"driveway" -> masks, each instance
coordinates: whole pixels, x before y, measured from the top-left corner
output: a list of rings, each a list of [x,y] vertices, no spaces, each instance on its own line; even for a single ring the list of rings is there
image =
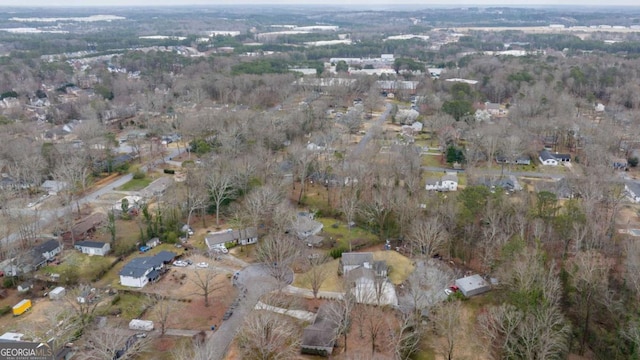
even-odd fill
[[[234,283],[239,289],[239,302],[237,307],[233,311],[233,315],[227,320],[222,322],[213,334],[209,337],[207,345],[209,360],[220,360],[224,359],[229,347],[242,325],[246,316],[253,310],[262,295],[282,287],[283,285],[279,283],[270,275],[267,267],[263,265],[251,265],[237,272],[237,276]],[[246,288],[246,292],[242,290]]]

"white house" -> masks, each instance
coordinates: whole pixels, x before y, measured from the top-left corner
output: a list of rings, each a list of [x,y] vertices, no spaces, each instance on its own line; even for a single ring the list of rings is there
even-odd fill
[[[458,181],[457,172],[448,172],[438,180],[427,180],[426,184],[425,189],[429,191],[457,191]]]
[[[84,254],[101,256],[105,256],[110,250],[110,244],[105,242],[85,241],[80,241],[75,243],[75,249],[79,250]]]
[[[161,272],[164,267],[164,264],[171,262],[175,258],[176,254],[168,251],[162,251],[151,257],[141,257],[133,259],[123,267],[119,274],[120,276],[120,284],[124,286],[140,288],[144,287],[149,282],[153,282],[158,280]]]
[[[539,159],[542,164],[542,165],[551,166],[556,166],[558,165],[558,161],[550,152],[546,150],[542,150],[539,154]]]
[[[636,182],[629,182],[625,183],[625,192],[627,196],[631,201],[635,203],[639,203],[640,201],[640,183]]]

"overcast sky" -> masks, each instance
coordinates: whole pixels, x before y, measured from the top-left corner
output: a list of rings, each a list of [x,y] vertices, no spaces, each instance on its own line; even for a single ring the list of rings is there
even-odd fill
[[[27,1],[21,0],[0,0],[0,9],[5,6],[27,6],[31,7],[50,6],[157,6],[180,5],[197,5],[262,4],[291,4],[300,5],[305,4],[348,5],[368,7],[373,6],[405,4],[414,4],[420,7],[427,7],[431,5],[449,5],[453,6],[474,5],[494,5],[517,6],[552,5],[558,6],[565,5],[600,6],[640,6],[640,2],[636,0],[612,0],[604,2],[600,0],[467,0],[454,4],[449,0],[332,0],[31,0]]]

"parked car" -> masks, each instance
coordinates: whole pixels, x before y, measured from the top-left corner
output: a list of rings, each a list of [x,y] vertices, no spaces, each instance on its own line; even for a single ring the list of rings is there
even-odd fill
[[[139,252],[146,252],[150,250],[151,248],[148,246],[140,246],[139,250],[141,251]]]
[[[188,259],[184,261],[188,264],[186,265],[191,265],[194,263],[190,260]]]
[[[180,267],[185,267],[189,265],[187,263],[183,261],[178,260],[173,262],[173,266]]]
[[[222,319],[225,320],[227,320],[232,316],[233,312],[234,311],[229,310],[225,312]]]
[[[205,262],[201,262],[196,265],[199,268],[208,268],[209,266],[209,264]]]

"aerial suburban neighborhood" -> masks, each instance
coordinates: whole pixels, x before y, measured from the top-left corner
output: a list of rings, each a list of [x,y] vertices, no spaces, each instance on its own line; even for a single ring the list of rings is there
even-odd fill
[[[564,6],[551,7],[439,6],[389,4],[389,10],[361,5],[240,5],[144,6],[135,0],[129,6],[61,6],[39,3],[0,7],[0,359],[9,351],[39,351],[43,359],[150,360],[401,359],[637,359],[640,353],[640,94],[640,8]]]

